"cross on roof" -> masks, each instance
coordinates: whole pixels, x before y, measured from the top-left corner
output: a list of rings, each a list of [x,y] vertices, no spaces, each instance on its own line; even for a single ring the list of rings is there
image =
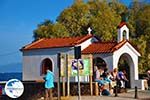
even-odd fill
[[[90,27],[87,29],[89,35],[90,34],[91,34],[92,29]]]

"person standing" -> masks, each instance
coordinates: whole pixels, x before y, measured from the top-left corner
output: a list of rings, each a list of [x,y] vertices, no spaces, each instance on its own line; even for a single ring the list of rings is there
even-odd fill
[[[53,95],[52,91],[54,87],[54,76],[53,72],[48,69],[47,68],[47,72],[44,78],[45,82],[45,100],[53,100]]]

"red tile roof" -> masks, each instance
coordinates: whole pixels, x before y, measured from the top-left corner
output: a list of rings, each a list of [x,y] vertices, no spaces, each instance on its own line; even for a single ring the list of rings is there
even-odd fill
[[[52,48],[61,47],[65,47],[74,46],[81,43],[90,38],[94,36],[90,34],[89,34],[85,36],[76,37],[72,37],[58,38],[44,38],[34,42],[28,45],[27,45],[20,50],[26,50],[39,49]]]
[[[105,53],[110,53],[114,52],[114,51],[119,49],[121,47],[127,42],[129,42],[127,40],[123,40],[123,41],[119,43],[115,42],[100,42],[94,43],[89,46],[82,51],[82,54],[90,54]]]
[[[121,22],[118,26],[117,28],[120,28],[124,26],[124,25],[128,25],[127,24],[126,22]]]

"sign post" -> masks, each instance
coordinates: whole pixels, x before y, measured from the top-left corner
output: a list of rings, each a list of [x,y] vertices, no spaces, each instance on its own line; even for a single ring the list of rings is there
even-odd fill
[[[66,73],[67,85],[67,96],[70,96],[70,81],[69,77],[70,77],[69,73],[68,62],[68,55],[66,53],[66,59],[65,57],[66,63]]]
[[[61,53],[60,57],[61,55],[60,63],[61,61],[60,65],[61,63],[61,69],[60,67],[61,72],[62,82],[63,86],[62,84],[63,88],[61,89],[63,89],[62,93],[63,91],[63,96],[67,95],[68,97],[70,94],[70,81],[69,76],[70,78],[70,73],[68,65],[68,54],[62,53]],[[66,87],[65,84],[67,81],[67,88],[64,87]],[[66,91],[67,89],[67,93],[66,95]]]
[[[58,100],[61,100],[60,95],[60,65],[61,67],[60,60],[60,53],[57,54],[57,58],[58,70],[58,79],[57,86],[58,90],[57,88],[58,92]]]
[[[80,73],[78,63],[78,58],[77,60],[77,67],[78,71],[77,69],[78,82],[78,100],[81,100],[81,96],[80,83],[80,78],[79,75],[80,75],[79,71]]]
[[[81,57],[81,46],[77,46],[76,48],[75,46],[75,58],[77,61],[77,70],[78,84],[78,100],[81,100],[81,96],[80,83],[80,76],[79,78],[80,73],[78,63],[78,61]]]

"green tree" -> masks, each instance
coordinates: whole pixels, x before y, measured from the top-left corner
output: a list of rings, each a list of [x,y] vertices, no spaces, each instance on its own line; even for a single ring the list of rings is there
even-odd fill
[[[116,29],[118,24],[120,23],[121,19],[120,15],[117,15],[118,13],[115,7],[113,10],[112,7],[113,4],[118,5],[118,9],[119,7],[121,8],[122,6],[122,12],[124,9],[126,7],[118,3],[112,3],[112,5],[109,5],[111,4],[107,2],[103,2],[98,0],[90,0],[90,1],[86,3],[81,1],[74,4],[69,8],[64,10],[60,15],[57,20],[59,22],[63,24],[68,30],[70,34],[70,36],[79,36],[85,34],[87,34],[87,28],[91,26],[94,31],[94,34],[98,35],[102,40],[109,40],[116,37],[117,35],[117,29]]]
[[[83,27],[87,27],[89,22],[89,12],[88,5],[86,3],[79,1],[81,2],[76,2],[69,8],[64,10],[57,19],[58,22],[61,23],[67,28],[70,35],[71,36],[80,36],[87,30]]]
[[[54,24],[52,28],[53,36],[54,37],[68,37],[69,35],[69,33],[66,27],[60,23],[58,22]]]
[[[34,36],[32,36],[36,39],[34,40],[37,40],[41,38],[46,38],[61,37],[65,37],[69,36],[69,35],[68,31],[64,25],[58,22],[54,23],[56,24],[51,23],[53,22],[49,20],[45,20],[43,23],[39,24],[37,29],[35,30],[34,31]]]
[[[52,29],[52,28],[54,24],[53,25],[52,21],[48,20],[45,20],[43,23],[39,24],[37,29],[35,30],[34,31],[34,35],[33,36],[35,40],[37,40],[41,38],[49,38],[53,36]]]
[[[107,2],[102,2],[96,1],[98,2],[90,2],[90,6],[91,4],[90,9],[91,7],[90,11],[92,15],[90,22],[91,22],[91,25],[94,30],[94,34],[98,35],[101,39],[102,40],[106,41],[105,40],[115,39],[115,38],[117,35],[117,27],[119,24],[121,20],[121,17],[117,15],[114,9],[111,9],[111,8]]]
[[[141,2],[135,1],[134,3],[133,1],[131,8],[129,12],[130,12],[129,21],[130,25],[129,29],[130,27],[131,40],[135,45],[137,45],[138,48],[141,53],[141,56],[139,62],[139,68],[140,73],[144,73],[147,69],[150,69],[150,50],[149,46],[150,42],[149,39],[150,41],[150,33],[149,35],[150,31],[149,29],[150,25],[150,16],[149,18],[150,14],[149,15],[150,11],[150,5],[148,4],[143,3],[145,2]]]
[[[150,14],[150,5],[145,5],[141,8],[143,9],[140,9],[139,14],[137,18],[137,22],[138,26],[137,24],[137,29],[136,29],[138,33],[138,36],[139,34],[141,38],[143,35],[145,39],[142,40],[145,41],[146,41],[146,46],[144,54],[141,56],[144,56],[144,58],[146,65],[145,66],[143,65],[145,68],[144,67],[145,70],[150,69],[150,47],[149,49],[150,45],[150,16],[149,18]]]

